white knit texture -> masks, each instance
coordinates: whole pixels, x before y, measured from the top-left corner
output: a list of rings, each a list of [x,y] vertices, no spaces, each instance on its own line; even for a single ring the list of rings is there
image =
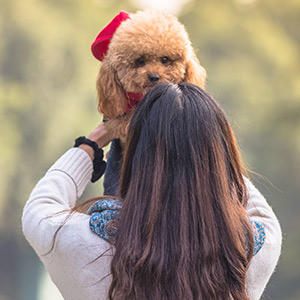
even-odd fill
[[[63,222],[67,213],[60,214],[52,218],[43,219],[43,218],[74,206],[91,178],[93,168],[91,159],[83,149],[77,148],[72,148],[59,158],[36,185],[30,195],[23,210],[22,225],[24,235],[42,261],[52,280],[60,291],[64,299],[71,300],[94,299],[105,300],[112,277],[108,276],[100,282],[96,282],[110,272],[110,264],[114,249],[112,248],[101,258],[92,263],[88,264],[106,250],[110,248],[110,244],[93,233],[89,227],[89,216],[82,213],[75,213],[58,233],[54,249],[48,256],[43,256],[51,247],[54,232]],[[251,217],[265,226],[266,240],[261,250],[252,260],[247,275],[247,289],[251,300],[260,299],[267,283],[274,271],[280,255],[282,235],[279,223],[273,211],[264,198],[248,179],[246,180],[249,196],[247,210]]]

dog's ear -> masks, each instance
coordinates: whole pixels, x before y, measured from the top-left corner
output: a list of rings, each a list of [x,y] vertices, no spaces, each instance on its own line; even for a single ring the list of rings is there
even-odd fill
[[[187,82],[192,83],[199,86],[203,89],[205,88],[206,74],[206,70],[201,66],[199,61],[195,54],[194,53],[190,56],[192,57],[187,61],[186,66],[186,71],[184,81]]]
[[[126,100],[124,91],[118,79],[115,71],[107,62],[103,62],[97,77],[96,86],[98,97],[98,108],[99,112],[103,113],[108,119],[113,119],[118,116],[123,114],[126,108]]]

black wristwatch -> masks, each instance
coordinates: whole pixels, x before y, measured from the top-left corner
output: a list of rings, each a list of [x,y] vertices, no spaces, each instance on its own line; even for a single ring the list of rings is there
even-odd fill
[[[73,147],[78,147],[79,145],[84,144],[88,145],[92,147],[94,151],[93,170],[91,181],[91,182],[95,182],[104,174],[106,167],[106,163],[103,159],[103,149],[99,148],[97,143],[96,142],[89,139],[84,136],[79,136],[75,141],[75,143]]]

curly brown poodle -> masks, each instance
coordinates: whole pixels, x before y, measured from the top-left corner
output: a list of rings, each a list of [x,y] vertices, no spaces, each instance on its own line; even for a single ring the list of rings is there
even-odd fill
[[[188,35],[183,25],[173,16],[162,12],[154,11],[141,11],[134,14],[130,14],[129,18],[121,22],[109,42],[108,49],[102,60],[102,64],[98,75],[96,84],[98,96],[98,107],[108,121],[106,123],[110,128],[114,128],[114,136],[120,138],[123,143],[125,143],[127,127],[135,107],[142,96],[150,90],[154,85],[164,82],[170,82],[174,83],[187,82],[193,83],[204,89],[206,77],[206,71],[200,64],[196,56]]]

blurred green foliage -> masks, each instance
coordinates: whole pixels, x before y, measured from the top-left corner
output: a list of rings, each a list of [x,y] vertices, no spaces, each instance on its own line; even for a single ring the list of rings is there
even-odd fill
[[[90,54],[90,45],[99,30],[121,9],[134,12],[136,8],[130,2],[118,0],[0,0],[0,134],[2,143],[0,153],[0,300],[36,299],[40,276],[43,269],[38,259],[24,239],[21,230],[21,215],[24,204],[32,188],[58,156],[72,146],[75,136],[88,134],[100,120],[96,103],[95,78],[100,64]],[[266,290],[264,299],[300,300],[300,267],[299,258],[300,236],[298,231],[300,227],[299,209],[300,179],[300,2],[296,0],[281,1],[277,0],[195,0],[188,3],[183,9],[179,18],[185,24],[201,62],[208,72],[207,88],[224,107],[232,123],[239,141],[245,161],[250,169],[261,174],[273,184],[257,176],[255,182],[275,211],[282,225],[284,240],[280,263]],[[83,198],[99,194],[102,186],[98,184],[90,185]]]

